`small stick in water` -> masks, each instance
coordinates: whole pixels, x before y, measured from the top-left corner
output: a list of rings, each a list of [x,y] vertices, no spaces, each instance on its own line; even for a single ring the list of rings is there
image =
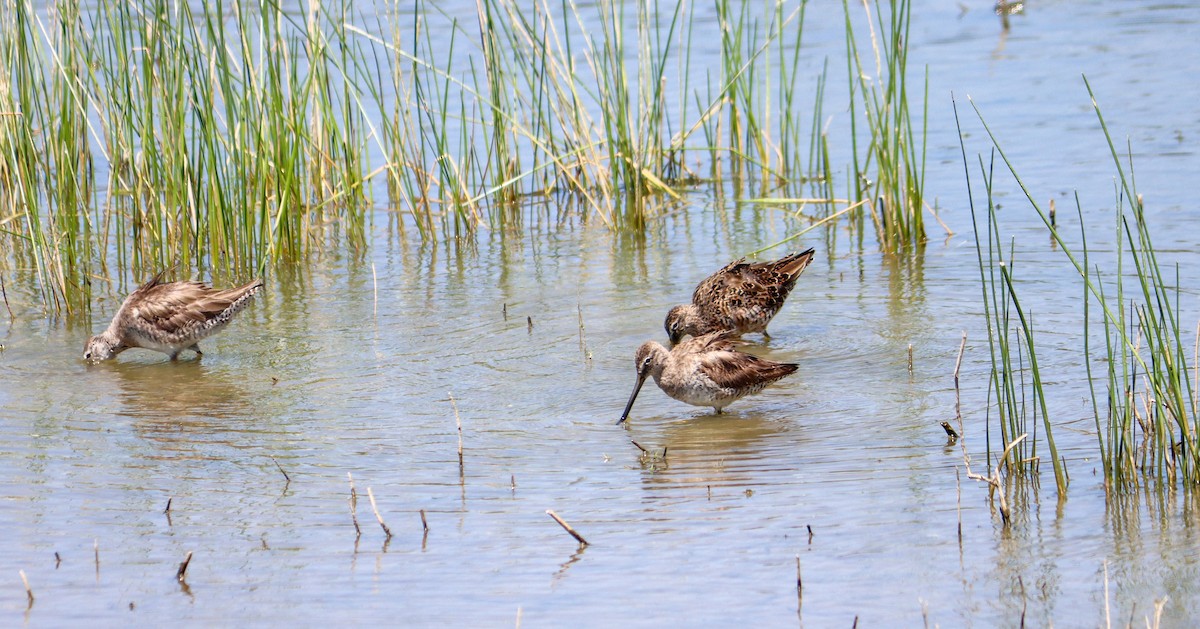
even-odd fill
[[[183,582],[185,579],[185,574],[193,555],[192,551],[188,551],[183,562],[179,565],[176,576],[178,581]]]
[[[528,333],[532,335],[533,328],[532,316],[527,316],[527,323]]]
[[[61,563],[61,558],[57,550],[54,554],[55,560],[55,568],[58,569]]]
[[[507,307],[507,303],[504,303],[502,307],[502,313],[504,321],[508,321]]]
[[[1056,227],[1056,206],[1055,201],[1052,197],[1049,201],[1049,216],[1051,227]]]
[[[278,469],[284,477],[287,484],[290,484],[290,477],[287,473],[277,461],[274,456],[270,456],[271,459],[275,464]]]
[[[368,495],[370,504],[379,523],[386,535],[386,539],[390,540],[392,536],[392,533],[386,524],[377,508],[376,502],[373,495],[372,489],[368,486]]]
[[[27,609],[32,607],[35,599],[25,573],[23,570],[19,570],[19,574],[23,582],[24,586],[26,590],[28,602]]]
[[[169,516],[173,497],[169,497],[163,512],[164,514]]]
[[[419,511],[422,524],[424,532],[428,532],[430,526],[428,526],[424,509],[420,509]]]
[[[361,535],[361,529],[356,517],[357,495],[353,481],[352,474],[348,472],[347,474],[350,486],[350,500],[349,498],[352,520],[356,533],[356,541]]]
[[[799,555],[796,555],[796,587],[798,602],[798,610],[802,603],[802,585],[801,564]]]
[[[94,557],[96,574],[97,582],[99,581],[100,573],[100,565],[98,545],[98,538],[94,540]]]
[[[510,476],[511,489],[514,493],[517,486],[515,480],[515,474],[511,475]]]
[[[458,436],[458,451],[457,449],[460,471],[460,480],[461,480],[463,468],[463,439],[461,419],[453,394],[448,392],[449,399],[452,405],[455,417]]]
[[[908,372],[911,377],[913,373],[913,344],[909,342],[908,346],[908,350],[907,354],[908,358]]]
[[[806,525],[808,536],[808,541],[809,545],[811,545],[814,533],[811,525]]]
[[[4,285],[3,274],[0,274],[0,293],[3,297],[4,303],[8,312],[10,318],[10,322],[14,321],[15,319],[7,298],[6,291]]]
[[[551,517],[567,532],[578,541],[581,545],[586,546],[590,544],[566,522],[553,511],[548,509],[546,513]]]

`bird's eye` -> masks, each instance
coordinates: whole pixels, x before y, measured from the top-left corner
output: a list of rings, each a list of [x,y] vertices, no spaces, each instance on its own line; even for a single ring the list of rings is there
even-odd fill
[[[84,358],[86,359],[84,360],[90,360],[91,358],[91,353],[89,352],[85,352]]]

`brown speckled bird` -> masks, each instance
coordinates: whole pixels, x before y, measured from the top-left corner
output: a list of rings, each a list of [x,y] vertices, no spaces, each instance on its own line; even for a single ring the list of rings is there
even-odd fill
[[[139,347],[167,353],[173,361],[185,350],[190,349],[202,356],[198,342],[222,329],[239,312],[245,307],[253,296],[264,285],[260,279],[240,287],[222,290],[214,289],[200,282],[188,281],[161,283],[161,272],[126,297],[106,331],[90,338],[85,345],[84,360],[91,362],[99,362],[113,357],[130,347]]]
[[[656,341],[647,341],[639,347],[636,353],[637,382],[618,424],[626,420],[637,396],[647,377],[652,377],[663,392],[674,399],[697,406],[713,406],[718,414],[731,403],[744,396],[759,392],[768,385],[796,371],[798,364],[775,362],[736,350],[733,343],[736,334],[729,332],[714,332],[689,339],[668,350]]]
[[[692,303],[673,307],[667,315],[664,326],[672,344],[678,343],[685,335],[695,336],[720,331],[730,331],[739,335],[747,333],[760,332],[767,336],[766,327],[781,307],[794,286],[798,277],[813,259],[814,250],[810,248],[804,252],[788,255],[774,262],[746,263],[744,258],[730,263],[699,284],[693,294]]]

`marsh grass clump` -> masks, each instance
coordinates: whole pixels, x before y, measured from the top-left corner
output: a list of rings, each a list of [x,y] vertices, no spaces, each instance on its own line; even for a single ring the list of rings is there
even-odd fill
[[[864,63],[858,47],[848,0],[843,0],[846,22],[847,68],[851,107],[851,139],[855,156],[852,165],[853,201],[867,201],[880,246],[887,252],[922,246],[926,237],[924,218],[924,179],[927,120],[928,75],[926,71],[919,130],[914,124],[908,81],[908,48],[911,7],[907,0],[887,4],[889,10],[885,15],[882,3],[874,3],[874,17],[869,6],[864,5],[874,63]],[[861,111],[868,130],[866,146],[860,153],[858,115]]]
[[[1125,489],[1153,482],[1200,484],[1200,415],[1195,387],[1194,349],[1186,342],[1180,307],[1180,267],[1164,269],[1158,261],[1143,201],[1134,184],[1132,159],[1122,160],[1085,76],[1084,81],[1113,158],[1116,174],[1115,228],[1118,235],[1114,273],[1105,274],[1091,262],[1081,206],[1076,196],[1076,208],[1080,224],[1080,245],[1074,248],[1064,240],[1054,219],[1037,203],[980,115],[992,143],[1029,202],[1049,230],[1054,242],[1082,280],[1081,303],[1084,315],[1084,362],[1091,395],[1099,456],[1107,490]],[[1000,254],[989,245],[986,259],[981,250],[980,265],[985,287],[985,306],[995,314],[994,292],[989,296],[986,272]],[[1020,372],[1012,364],[994,359],[994,379],[1009,381]],[[1099,349],[1091,340],[1097,331],[1090,320],[1098,307],[1101,342]],[[996,347],[1003,347],[1003,333],[993,329],[988,323]],[[1011,281],[1004,275],[1005,290],[1012,290]],[[1035,380],[1038,399],[1043,399],[1040,384]],[[990,213],[989,231],[994,227],[994,212]],[[1104,365],[1099,375],[1093,365]],[[1046,435],[1050,436],[1050,423],[1046,421]],[[1033,344],[1027,345],[1032,360]]]
[[[909,13],[907,3],[865,14],[887,26],[881,39],[870,26],[877,80],[867,80],[846,7],[851,100],[864,106],[870,139],[860,156],[856,127],[849,200],[837,200],[831,139],[821,125],[827,73],[822,70],[806,117],[800,72],[806,2],[765,6],[719,0],[712,6],[719,43],[697,56],[696,5],[685,1],[650,6],[603,0],[594,4],[481,0],[475,20],[463,21],[433,3],[384,2],[368,17],[347,0],[308,4],[298,11],[272,0],[252,4],[155,0],[40,5],[14,0],[0,16],[0,60],[9,70],[0,80],[0,236],[6,254],[0,264],[31,270],[50,309],[84,311],[92,301],[92,282],[144,277],[165,268],[222,279],[261,273],[334,248],[364,252],[376,212],[384,211],[390,229],[415,229],[423,239],[468,237],[481,229],[518,230],[541,203],[563,208],[554,219],[598,221],[615,231],[640,231],[655,217],[677,209],[684,192],[702,185],[740,199],[779,200],[819,210],[810,220],[832,221],[848,210],[861,246],[863,207],[870,207],[882,247],[894,251],[922,241],[923,135],[909,121],[905,42]]]

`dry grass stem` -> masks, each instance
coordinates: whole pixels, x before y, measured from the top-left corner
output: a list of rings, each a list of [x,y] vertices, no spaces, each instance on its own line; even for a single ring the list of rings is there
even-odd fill
[[[0,273],[0,296],[2,296],[5,305],[9,315],[10,321],[11,322],[15,320],[14,316],[8,301],[5,286],[3,275],[4,274]]]
[[[188,551],[184,559],[179,566],[176,575],[177,580],[181,582],[185,580],[186,572],[193,555],[193,551]]]
[[[556,521],[559,525],[582,545],[586,546],[590,544],[576,531],[553,511],[548,509],[546,513]]]
[[[347,474],[350,487],[350,495],[349,502],[352,520],[356,533],[356,539],[361,536],[361,529],[357,519],[356,511],[357,503],[357,495],[353,481],[352,474],[348,472]]]
[[[369,501],[380,526],[385,533],[387,541],[391,539],[392,533],[382,517],[377,507],[375,499],[373,495],[372,489],[368,486],[368,493]]]
[[[428,532],[429,528],[426,517],[424,509],[420,509],[419,512],[423,529],[424,532]]]
[[[460,469],[460,475],[463,464],[463,438],[461,418],[454,398],[452,394],[448,392],[448,396],[455,416],[458,439],[458,446],[457,451]]]
[[[273,455],[270,458],[284,477],[287,484],[290,484],[290,477],[287,473],[277,461]]]
[[[796,555],[796,589],[798,601],[798,609],[802,604],[803,595],[802,592],[802,584],[801,563],[799,555]]]
[[[24,570],[20,570],[19,574],[24,585],[26,591],[28,603],[27,607],[32,607],[35,599],[32,590],[25,573]]]

